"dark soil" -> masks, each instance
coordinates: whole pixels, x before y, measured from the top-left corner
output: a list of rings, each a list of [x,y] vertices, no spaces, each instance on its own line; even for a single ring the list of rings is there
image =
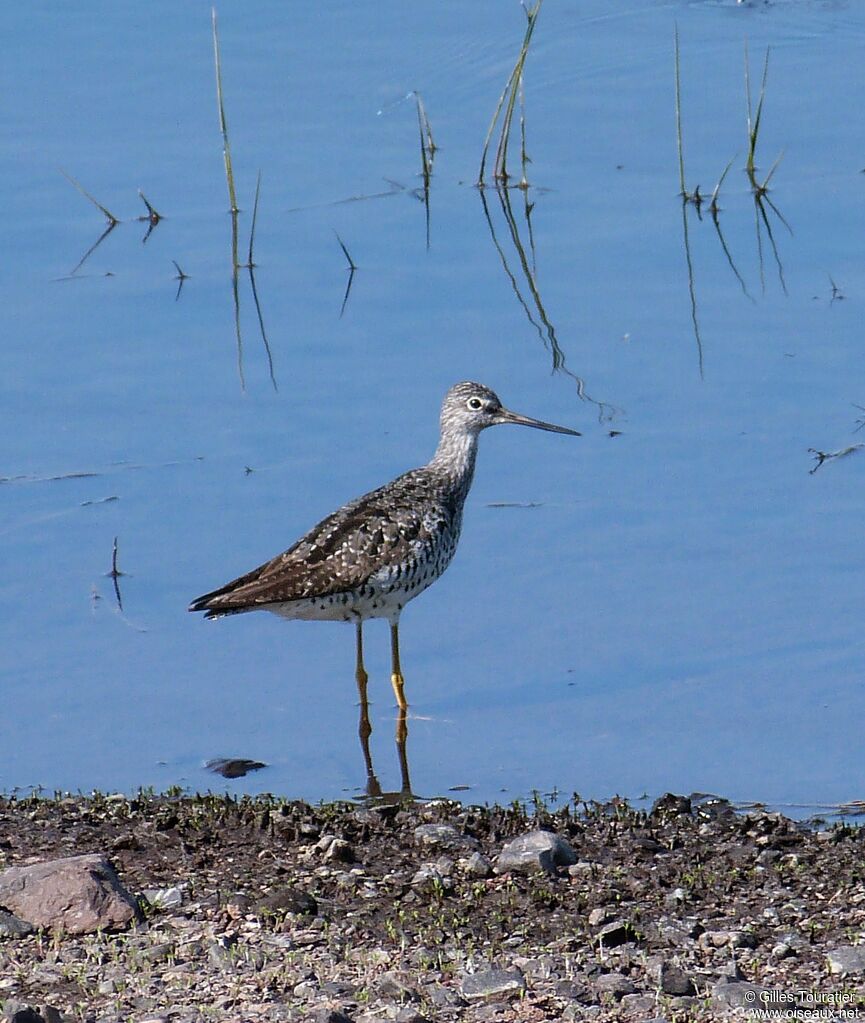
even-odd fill
[[[769,998],[755,984],[825,1010],[821,1018],[848,1018],[865,1004],[865,965],[840,968],[830,958],[865,938],[865,843],[862,831],[845,825],[817,832],[772,813],[737,814],[722,801],[693,809],[688,800],[666,796],[649,816],[621,804],[553,812],[476,808],[453,803],[365,808],[344,804],[319,807],[270,799],[147,796],[0,800],[0,867],[88,852],[105,852],[145,911],[142,923],[123,934],[71,937],[46,933],[0,940],[0,1002],[8,1018],[30,1006],[45,1018],[87,1020],[411,1020],[721,1019]],[[579,862],[550,871],[497,874],[490,869],[507,840],[540,827],[569,841]],[[438,822],[453,830],[420,828]]]

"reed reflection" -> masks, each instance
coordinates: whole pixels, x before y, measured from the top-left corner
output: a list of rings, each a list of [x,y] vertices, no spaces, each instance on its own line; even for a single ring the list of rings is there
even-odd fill
[[[485,187],[478,188],[484,216],[493,244],[512,289],[528,320],[551,357],[552,370],[566,375],[574,381],[579,398],[598,407],[598,421],[609,421],[622,411],[606,402],[597,399],[588,393],[584,379],[567,366],[565,353],[558,340],[556,330],[546,311],[537,282],[536,271],[536,256],[531,218],[535,205],[528,197],[528,186],[520,184],[517,188],[523,195],[522,218],[525,225],[525,237],[528,241],[531,259],[527,254],[521,227],[511,203],[511,188],[500,186],[493,187],[510,242],[511,259],[515,259],[516,271],[512,268],[506,248],[499,239],[487,197],[491,190]]]

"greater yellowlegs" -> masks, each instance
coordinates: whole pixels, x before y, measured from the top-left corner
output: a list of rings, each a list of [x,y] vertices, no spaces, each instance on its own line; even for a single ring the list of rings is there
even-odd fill
[[[398,622],[405,605],[425,590],[446,570],[454,555],[460,535],[464,502],[472,483],[479,433],[489,426],[511,423],[579,437],[577,431],[526,417],[506,409],[492,390],[474,382],[461,382],[447,392],[441,409],[439,446],[430,462],[347,504],[326,518],[287,550],[256,569],[193,601],[188,610],[205,612],[207,619],[262,609],[289,619],[353,621],[356,625],[356,677],[364,709],[368,677],[363,664],[362,622],[371,618],[387,618],[391,628],[392,684],[403,721],[407,706],[399,654]]]

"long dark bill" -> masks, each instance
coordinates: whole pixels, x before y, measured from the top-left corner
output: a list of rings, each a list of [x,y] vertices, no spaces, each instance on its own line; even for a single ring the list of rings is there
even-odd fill
[[[582,436],[582,434],[572,429],[552,424],[521,415],[504,408],[497,412],[497,418],[500,423],[511,423],[535,428],[551,432],[576,436]]]

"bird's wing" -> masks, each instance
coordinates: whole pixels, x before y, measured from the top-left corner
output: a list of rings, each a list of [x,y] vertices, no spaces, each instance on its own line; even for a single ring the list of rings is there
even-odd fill
[[[354,501],[325,518],[290,548],[263,565],[194,601],[189,610],[224,612],[250,609],[268,604],[335,594],[357,589],[384,567],[411,564],[423,559],[447,526],[448,518],[444,503],[431,494],[429,501],[417,502],[417,493],[401,483],[405,476],[393,483]]]

